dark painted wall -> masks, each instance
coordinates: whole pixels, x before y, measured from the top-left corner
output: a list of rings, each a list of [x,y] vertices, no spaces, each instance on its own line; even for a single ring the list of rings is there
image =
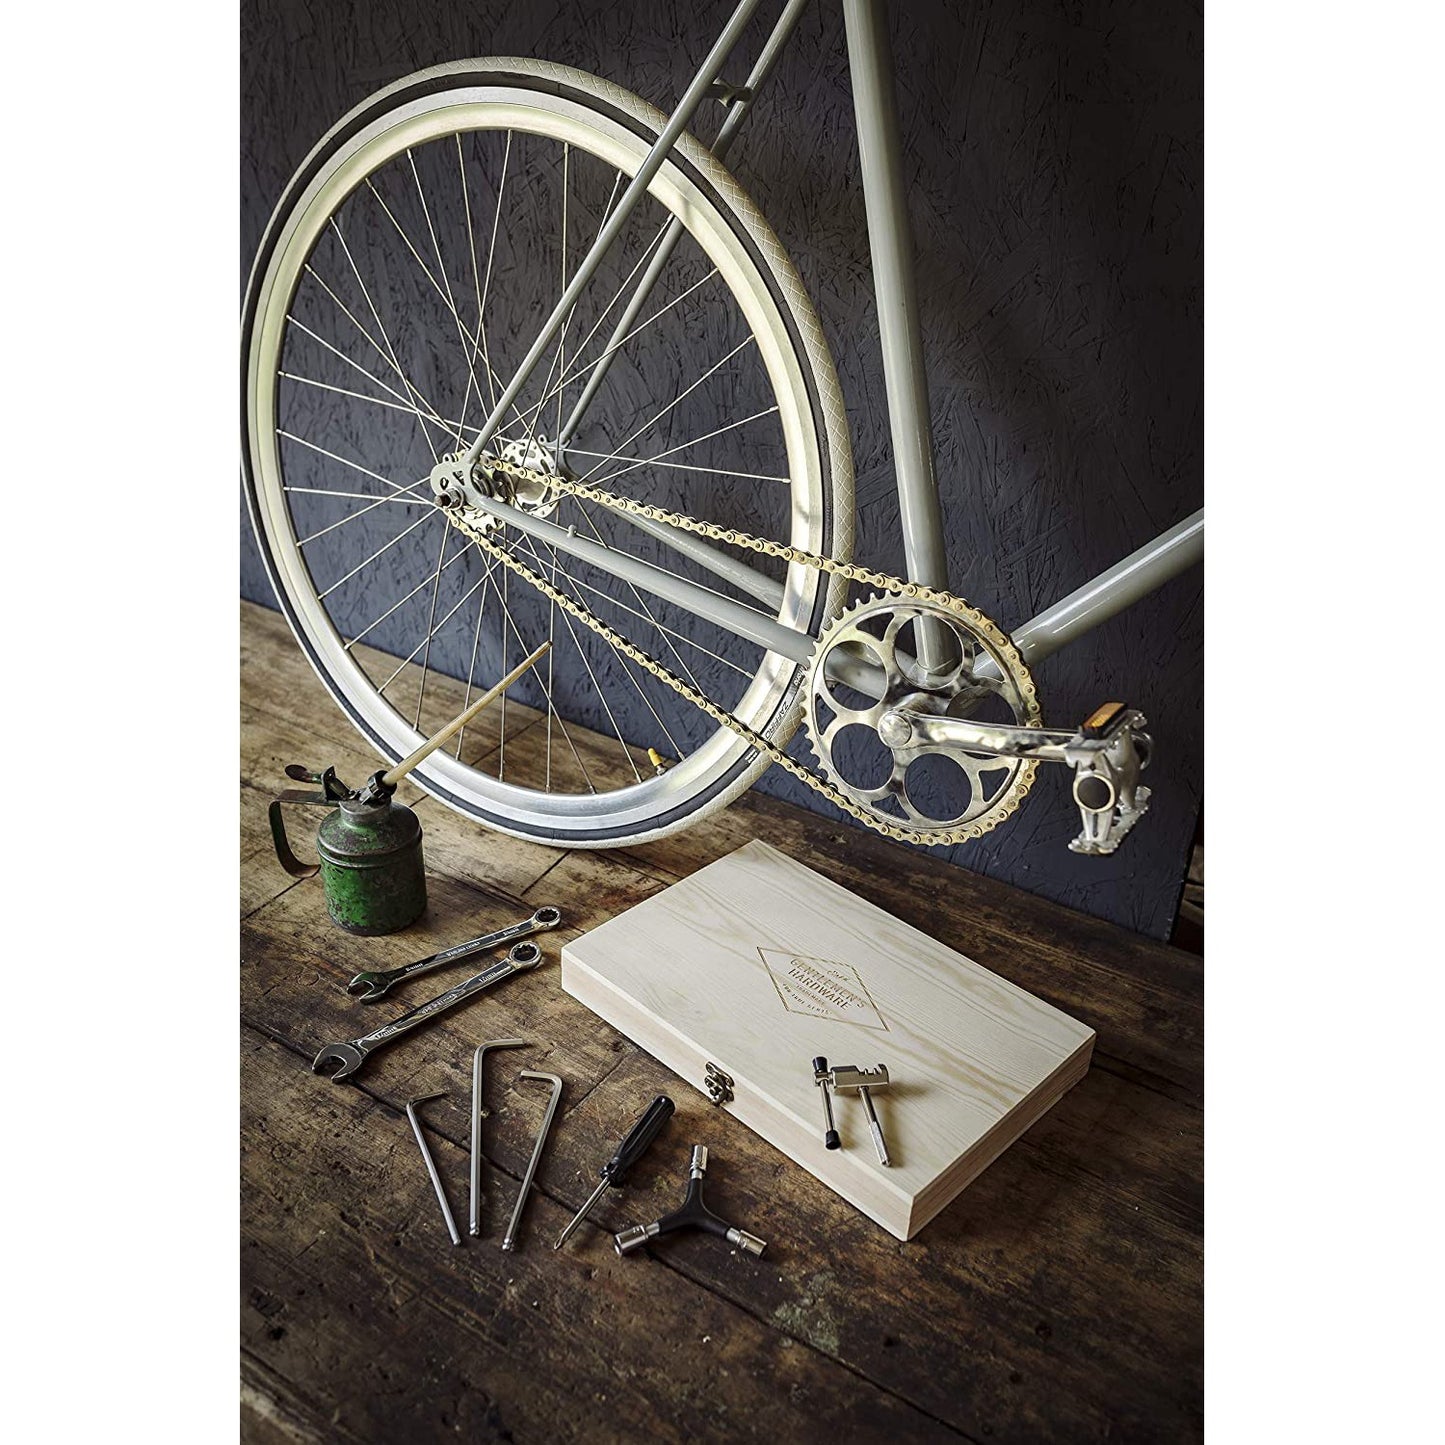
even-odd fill
[[[1194,3],[900,3],[892,18],[936,435],[954,590],[1012,626],[1202,504],[1202,18]],[[242,8],[242,265],[243,277],[270,210],[293,169],[333,119],[379,86],[422,66],[474,54],[516,54],[555,59],[607,77],[668,110],[731,7],[723,0],[501,4],[491,0],[246,0]],[[957,862],[1154,936],[1168,936],[1202,791],[1202,579],[1197,569],[1037,671],[1049,722],[1074,722],[1105,697],[1124,697],[1148,712],[1156,742],[1153,812],[1114,859],[1080,860],[1064,846],[1078,827],[1062,773],[1045,773],[1016,819],[979,842],[952,850]],[[897,573],[902,565],[839,4],[817,0],[730,162],[796,260],[828,334],[850,410],[858,484],[860,561]],[[242,508],[242,595],[274,605]],[[815,796],[775,770],[758,786],[809,807]],[[756,24],[742,61],[750,61],[763,32]]]

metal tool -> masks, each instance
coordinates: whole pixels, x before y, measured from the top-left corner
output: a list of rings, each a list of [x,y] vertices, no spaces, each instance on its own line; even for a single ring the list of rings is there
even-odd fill
[[[441,1091],[412,1099],[407,1103],[405,1110],[415,1136],[442,1211],[453,1245],[460,1245],[462,1241],[438,1171],[424,1136],[416,1110],[418,1105],[443,1096]]]
[[[408,756],[389,769],[376,772],[360,789],[352,789],[337,778],[333,767],[316,773],[299,764],[287,765],[285,774],[295,781],[321,784],[320,792],[285,789],[269,805],[269,819],[276,853],[283,868],[295,878],[308,878],[320,871],[331,920],[346,931],[363,935],[387,934],[408,926],[426,910],[426,888],[420,825],[413,810],[393,800],[398,784],[416,766],[459,731],[545,654],[551,644],[546,642],[516,668]],[[322,822],[317,834],[318,864],[303,863],[293,852],[286,835],[282,805],[322,805],[334,809]]]
[[[764,1241],[726,1222],[707,1208],[702,1199],[702,1188],[708,1162],[708,1149],[703,1145],[694,1145],[692,1151],[688,1187],[684,1202],[677,1210],[650,1224],[634,1226],[614,1236],[614,1246],[619,1256],[624,1256],[640,1248],[654,1238],[687,1229],[698,1229],[723,1237],[730,1243],[755,1256],[760,1256],[767,1246]]]
[[[372,1052],[390,1043],[456,1005],[516,973],[534,968],[541,961],[541,951],[535,943],[526,941],[515,944],[504,959],[495,962],[478,974],[463,981],[391,1022],[357,1039],[325,1045],[313,1061],[313,1071],[323,1073],[327,1065],[338,1065],[331,1077],[335,1083],[352,1075]]]
[[[830,1075],[831,1088],[840,1092],[857,1092],[863,1103],[880,1162],[884,1166],[889,1166],[890,1162],[882,1130],[870,1093],[871,1089],[886,1089],[890,1082],[887,1067],[881,1064],[870,1070],[859,1069],[855,1066],[834,1067]]]
[[[834,1150],[840,1148],[841,1140],[834,1121],[831,1096],[829,1091],[830,1077],[826,1057],[818,1056],[812,1060],[815,1083],[819,1089],[822,1097],[825,1122],[824,1142],[827,1149]]]
[[[505,1039],[487,1042],[477,1047],[473,1056],[469,1176],[469,1234],[474,1237],[480,1236],[481,1176],[482,1144],[480,1122],[488,1114],[482,1103],[484,1057],[489,1050],[522,1047],[525,1042],[519,1039]]]
[[[658,1095],[637,1121],[612,1156],[600,1169],[600,1181],[585,1203],[563,1230],[553,1247],[556,1251],[562,1247],[606,1189],[622,1187],[631,1168],[640,1160],[676,1109],[673,1101],[665,1095]]]
[[[552,1091],[545,1115],[535,1142],[534,1149],[522,1181],[516,1204],[501,1245],[504,1251],[514,1250],[515,1235],[533,1182],[534,1177],[563,1088],[563,1080],[558,1076],[524,1069],[519,1075],[519,1079],[532,1079],[550,1083]]]
[[[352,978],[346,987],[348,993],[366,1003],[378,1001],[396,984],[454,962],[458,962],[494,947],[499,947],[533,934],[554,928],[561,922],[561,913],[557,908],[548,906],[539,909],[528,919],[443,950],[403,966],[385,971],[363,971]]]

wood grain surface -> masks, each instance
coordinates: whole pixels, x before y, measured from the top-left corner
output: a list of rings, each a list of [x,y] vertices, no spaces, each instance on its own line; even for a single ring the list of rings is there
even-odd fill
[[[268,853],[264,810],[287,762],[331,763],[357,779],[374,767],[273,612],[242,604],[241,1434],[248,1441],[422,1442],[447,1438],[525,1442],[698,1439],[1059,1441],[1198,1439],[1202,1420],[1202,982],[1197,958],[755,794],[681,837],[614,853],[562,852],[484,832],[424,798],[413,800],[424,826],[431,906],[418,925],[390,938],[354,940],[330,926],[316,879],[292,883]],[[1098,1030],[1091,1072],[910,1244],[894,1240],[744,1126],[717,1110],[559,989],[558,946],[755,837],[763,839]],[[342,987],[358,969],[390,967],[519,917],[546,902],[565,911],[541,969],[486,993],[370,1061],[352,1084],[332,1085],[308,1068],[322,1043],[352,1037],[464,975],[450,970],[363,1014]],[[451,1247],[402,1109],[411,1096],[446,1089],[424,1117],[455,1207],[465,1208],[467,1112],[473,1046],[509,1035],[529,1045],[489,1059],[483,1239]],[[689,1143],[709,1145],[708,1199],[721,1213],[769,1241],[762,1260],[734,1253],[714,1238],[686,1234],[623,1261],[608,1247],[607,1232],[656,1217],[681,1201]],[[672,1092],[678,1113],[623,1192],[607,1194],[564,1252],[549,1246],[642,1106],[657,1092]],[[560,1073],[567,1085],[513,1256],[497,1248],[540,1119],[536,1088],[513,1088],[522,1067]]]
[[[757,838],[567,945],[562,956],[562,987],[699,1089],[709,1062],[733,1079],[731,1113],[900,1239],[909,1239],[1086,1072],[1093,1030]],[[886,1169],[878,1163],[857,1095],[838,1094],[833,1105],[845,1146],[833,1152],[823,1147],[818,1090],[809,1060],[820,1054],[838,1065],[888,1066],[891,1084],[873,1094],[892,1159]]]

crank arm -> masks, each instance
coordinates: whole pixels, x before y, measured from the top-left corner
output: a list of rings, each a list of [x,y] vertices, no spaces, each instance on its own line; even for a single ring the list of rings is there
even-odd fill
[[[379,1001],[398,983],[483,952],[556,927],[561,921],[560,910],[549,906],[539,909],[528,919],[441,951],[403,966],[385,971],[363,971],[352,978],[346,987],[348,993],[366,1003]]]
[[[943,715],[936,715],[905,707],[891,709],[879,719],[878,736],[890,748],[899,748],[932,745],[998,756],[1064,762],[1066,750],[1075,739],[1076,733],[1010,725],[985,723]]]
[[[925,748],[1068,764],[1074,771],[1073,796],[1081,817],[1081,833],[1068,844],[1072,851],[1097,856],[1111,854],[1147,809],[1151,790],[1139,784],[1139,775],[1148,764],[1152,747],[1143,715],[1121,703],[1105,703],[1075,733],[986,723],[925,712],[909,705],[889,709],[878,721],[878,736],[889,748]]]
[[[327,1045],[317,1055],[312,1067],[315,1072],[324,1073],[327,1065],[338,1065],[331,1075],[333,1082],[342,1080],[355,1072],[372,1052],[393,1042],[451,1008],[513,975],[537,967],[542,953],[535,943],[522,942],[513,945],[507,956],[391,1022],[355,1040]]]

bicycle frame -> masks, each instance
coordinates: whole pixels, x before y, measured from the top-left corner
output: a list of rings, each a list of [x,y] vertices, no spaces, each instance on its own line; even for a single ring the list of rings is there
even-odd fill
[[[911,230],[903,181],[891,51],[883,0],[842,0],[906,568],[909,580],[948,591],[946,552],[915,285]],[[703,100],[718,93],[720,73],[762,0],[740,0],[727,23],[467,453],[467,464],[476,464],[683,131],[689,127]],[[1015,630],[1011,636],[1027,663],[1038,662],[1203,559],[1203,510],[1197,511]],[[675,603],[723,629],[803,664],[811,658],[814,639],[761,612],[468,488],[472,500],[514,528]],[[721,87],[730,109],[712,149],[720,156],[728,149],[809,0],[787,0],[744,87]],[[663,523],[626,518],[768,606],[776,606],[778,584],[739,560]],[[574,433],[619,344],[626,337],[681,233],[680,222],[670,226],[558,440],[559,452]],[[948,665],[943,634],[919,629],[919,661],[931,671]]]

